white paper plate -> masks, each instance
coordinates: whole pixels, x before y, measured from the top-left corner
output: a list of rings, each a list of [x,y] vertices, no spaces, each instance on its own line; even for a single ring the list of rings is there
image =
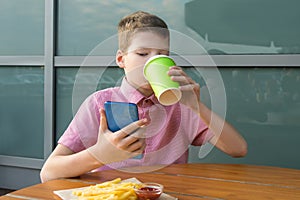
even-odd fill
[[[73,195],[73,191],[76,190],[76,191],[80,190],[84,190],[85,188],[89,187],[88,185],[87,187],[75,188],[63,190],[58,190],[53,192],[61,198],[61,199],[66,200],[77,200],[78,198],[77,196]],[[178,200],[178,199],[169,195],[165,193],[163,193],[158,200]],[[130,179],[123,180],[122,182],[128,182],[141,183],[138,179],[134,178],[130,178]]]

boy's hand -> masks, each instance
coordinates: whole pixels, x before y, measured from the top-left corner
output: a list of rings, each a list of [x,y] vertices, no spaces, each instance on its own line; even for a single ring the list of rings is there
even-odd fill
[[[144,132],[145,134],[145,127],[143,127],[148,121],[144,119],[134,122],[120,130],[114,133],[109,130],[107,124],[105,113],[102,108],[100,111],[100,124],[97,143],[93,146],[87,150],[100,162],[104,164],[107,164],[124,160],[138,155],[142,153],[145,147]]]
[[[198,83],[197,83],[184,72],[181,67],[175,66],[174,66],[169,69],[168,75],[172,77],[170,78],[174,81],[178,82],[180,85],[180,89],[182,93],[182,97],[180,101],[182,103],[186,105],[197,112],[199,110],[198,106],[200,102],[200,87]]]

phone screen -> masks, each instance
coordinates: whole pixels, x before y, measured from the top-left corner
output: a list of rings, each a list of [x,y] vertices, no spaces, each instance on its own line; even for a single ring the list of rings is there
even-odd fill
[[[105,111],[109,130],[113,132],[117,131],[128,125],[133,122],[138,120],[138,110],[136,104],[132,103],[124,102],[118,102],[108,101],[104,103],[104,105]]]

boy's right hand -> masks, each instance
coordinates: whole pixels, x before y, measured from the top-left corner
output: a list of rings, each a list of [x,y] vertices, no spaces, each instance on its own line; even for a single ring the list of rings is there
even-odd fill
[[[147,119],[142,119],[132,123],[120,130],[114,133],[109,130],[107,124],[105,113],[103,109],[100,110],[100,125],[98,135],[98,139],[95,145],[87,149],[97,160],[103,164],[107,164],[124,160],[138,155],[142,153],[145,147],[145,141],[144,136],[146,128],[144,127],[147,123]]]

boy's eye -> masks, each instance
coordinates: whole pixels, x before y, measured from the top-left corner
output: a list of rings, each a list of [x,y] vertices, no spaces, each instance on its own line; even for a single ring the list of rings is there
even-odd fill
[[[149,53],[144,53],[138,52],[137,54],[140,56],[147,56],[148,54]]]

